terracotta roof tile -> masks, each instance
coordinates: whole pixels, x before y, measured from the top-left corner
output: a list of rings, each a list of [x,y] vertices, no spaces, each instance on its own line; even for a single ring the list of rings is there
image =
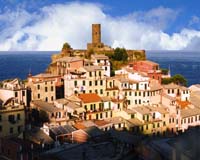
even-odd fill
[[[187,101],[182,101],[178,100],[176,101],[177,103],[181,108],[182,109],[183,109],[189,105],[191,104],[191,103]]]
[[[79,94],[78,97],[85,103],[100,102],[101,101],[101,97],[99,96],[95,93],[88,93],[86,94]]]

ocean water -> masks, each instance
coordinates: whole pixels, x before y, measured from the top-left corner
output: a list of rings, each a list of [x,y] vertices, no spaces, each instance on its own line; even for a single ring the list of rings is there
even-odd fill
[[[176,74],[180,74],[184,76],[187,79],[188,83],[187,85],[189,86],[193,84],[200,84],[200,52],[194,51],[147,51],[147,59],[154,61],[160,64],[160,68],[165,68],[170,69],[171,73],[172,76]]]
[[[6,79],[16,78],[17,77],[21,79],[26,79],[30,71],[32,75],[34,75],[43,72],[44,72],[48,65],[51,61],[51,55],[60,52],[58,51],[45,51],[29,52],[23,51],[25,52],[0,52],[0,81]],[[184,75],[185,77],[188,81],[188,86],[195,84],[200,83],[200,52],[182,51],[147,51],[146,54],[148,59],[156,62],[159,63],[161,68],[170,68],[171,74],[171,75],[180,74]]]
[[[29,73],[29,72],[33,75],[43,72],[44,72],[48,65],[51,61],[51,55],[54,53],[58,53],[54,51],[43,52],[39,52],[25,51],[23,52],[0,52],[0,81],[6,79],[16,78],[17,77],[23,80],[24,79],[26,79]]]

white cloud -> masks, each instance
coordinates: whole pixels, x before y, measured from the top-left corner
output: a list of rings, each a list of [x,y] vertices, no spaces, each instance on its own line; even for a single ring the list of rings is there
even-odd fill
[[[0,14],[0,24],[5,24],[0,26],[0,50],[61,50],[63,42],[69,42],[73,48],[86,48],[87,42],[91,42],[91,23],[102,23],[102,41],[107,44],[113,47],[121,46],[131,49],[161,49],[174,50],[189,49],[194,50],[199,46],[200,38],[200,31],[183,28],[179,33],[173,33],[172,35],[165,33],[165,29],[172,23],[175,21],[179,11],[175,11],[169,8],[159,7],[146,12],[134,12],[124,16],[118,17],[112,17],[104,12],[102,6],[96,4],[73,2],[74,3],[56,4],[42,8],[38,12],[32,13],[27,12],[25,9],[18,9],[14,11],[8,11]]]

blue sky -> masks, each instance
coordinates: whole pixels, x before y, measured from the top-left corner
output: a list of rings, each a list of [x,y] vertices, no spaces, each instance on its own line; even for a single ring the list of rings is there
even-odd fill
[[[167,50],[200,50],[200,12],[199,8],[200,4],[199,0],[95,0],[80,1],[48,0],[0,0],[0,50],[59,50],[64,42],[69,42],[73,48],[86,48],[86,43],[91,41],[91,23],[102,23],[102,41],[113,47],[123,47],[132,49]]]

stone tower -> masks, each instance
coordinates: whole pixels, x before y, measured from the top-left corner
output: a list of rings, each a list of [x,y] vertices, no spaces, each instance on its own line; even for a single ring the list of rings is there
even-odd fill
[[[101,42],[101,24],[92,24],[92,44],[100,44]]]

